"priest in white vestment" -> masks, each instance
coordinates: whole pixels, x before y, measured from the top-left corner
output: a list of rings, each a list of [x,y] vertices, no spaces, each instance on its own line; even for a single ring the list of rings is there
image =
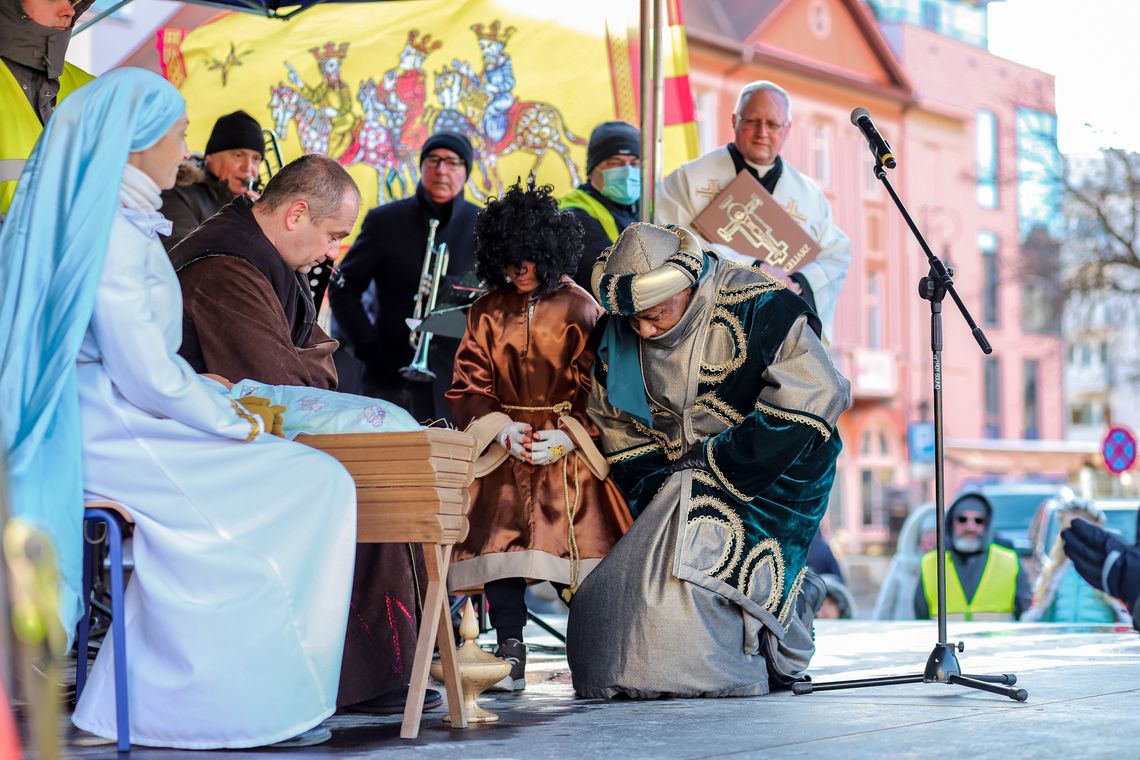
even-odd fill
[[[816,259],[793,274],[789,283],[813,307],[820,319],[825,341],[832,340],[836,304],[851,259],[850,238],[834,223],[828,200],[817,184],[779,156],[791,126],[791,105],[789,95],[776,84],[761,80],[745,86],[742,90],[732,117],[735,141],[683,165],[666,177],[657,194],[654,221],[661,225],[672,224],[693,230],[691,222],[743,170],[747,169],[808,233],[821,249]],[[725,258],[747,265],[757,263],[756,259],[739,253],[722,244],[712,244],[702,239],[703,246],[715,250]],[[780,270],[764,268],[769,274],[787,280]]]
[[[235,402],[194,372],[176,353],[181,340],[182,306],[178,280],[157,234],[171,226],[158,212],[160,188],[173,185],[178,163],[185,155],[185,104],[174,87],[154,73],[128,68],[113,71],[73,94],[56,110],[27,164],[0,236],[0,410],[14,515],[41,526],[55,543],[61,574],[61,620],[71,631],[82,609],[79,576],[83,498],[123,503],[134,519],[134,571],[125,595],[131,743],[189,749],[240,748],[273,744],[305,733],[301,745],[329,736],[318,724],[334,712],[355,550],[355,488],[341,464],[317,450],[267,434],[273,414]],[[77,727],[103,737],[116,737],[113,653],[109,633],[72,718]]]

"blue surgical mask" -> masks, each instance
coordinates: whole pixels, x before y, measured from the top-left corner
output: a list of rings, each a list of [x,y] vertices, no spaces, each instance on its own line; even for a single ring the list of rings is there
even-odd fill
[[[640,199],[641,191],[641,182],[640,167],[634,166],[621,166],[603,170],[603,186],[601,190],[602,195],[619,205],[627,206],[635,203]]]

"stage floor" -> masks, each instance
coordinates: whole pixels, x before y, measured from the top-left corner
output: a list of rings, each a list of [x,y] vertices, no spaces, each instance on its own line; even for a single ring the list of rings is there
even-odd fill
[[[410,757],[459,758],[704,758],[708,757],[847,758],[1136,757],[1136,723],[1140,714],[1140,636],[1129,628],[1032,624],[952,623],[949,638],[967,644],[959,657],[964,671],[975,673],[1015,673],[1030,697],[1026,703],[957,686],[920,684],[820,693],[797,697],[785,692],[758,698],[608,702],[575,699],[564,656],[532,651],[524,694],[484,697],[485,707],[501,715],[501,722],[453,731],[440,722],[442,710],[426,714],[418,740],[399,739],[399,716],[336,715],[326,723],[334,731],[331,743],[303,750],[209,751],[208,760],[274,755],[291,758]],[[818,651],[811,670],[815,681],[920,672],[937,636],[934,622],[821,621],[817,626]],[[138,760],[208,758],[192,752],[135,748],[131,754]],[[86,759],[115,757],[114,747],[71,747],[72,756]],[[554,643],[552,638],[532,626],[525,633],[531,643]],[[561,629],[566,620],[552,615],[551,622]]]

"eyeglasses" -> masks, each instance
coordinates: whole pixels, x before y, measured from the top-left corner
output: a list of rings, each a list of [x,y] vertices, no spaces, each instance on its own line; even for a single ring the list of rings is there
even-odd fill
[[[436,155],[429,155],[423,159],[423,165],[434,170],[439,169],[441,165],[445,165],[449,169],[454,170],[464,166],[465,162],[461,158],[444,157]]]
[[[756,119],[745,119],[738,122],[745,129],[751,131],[759,132],[762,127],[773,133],[781,130],[788,126],[788,122],[778,122],[770,120]]]
[[[964,524],[973,523],[983,527],[987,521],[985,517],[978,515],[962,514],[956,516],[956,523],[966,525]]]

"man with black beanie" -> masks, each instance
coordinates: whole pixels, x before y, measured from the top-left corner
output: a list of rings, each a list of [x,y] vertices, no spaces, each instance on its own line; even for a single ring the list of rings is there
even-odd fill
[[[421,274],[431,219],[439,220],[433,244],[446,244],[450,255],[444,286],[456,281],[472,268],[474,260],[474,225],[478,208],[464,199],[463,188],[471,168],[473,149],[465,135],[442,131],[427,138],[420,153],[421,178],[412,197],[379,206],[367,214],[360,233],[339,268],[341,279],[329,289],[329,299],[337,329],[336,335],[365,367],[363,394],[391,401],[410,411],[418,421],[451,418],[443,396],[450,385],[458,340],[435,335],[430,345],[429,368],[436,375],[434,382],[409,382],[398,371],[411,363],[413,356],[406,319],[413,315],[414,299],[421,286]],[[440,303],[446,301],[448,288],[441,286]],[[375,298],[365,295],[374,286]]]
[[[221,117],[216,121],[206,146],[204,158],[193,157],[180,166],[175,187],[162,192],[161,213],[173,223],[172,234],[162,239],[168,252],[202,223],[239,195],[245,195],[256,201],[258,195],[254,189],[259,177],[264,148],[264,138],[261,125],[244,111],[236,111]]]
[[[641,190],[640,177],[641,135],[636,127],[621,121],[609,121],[596,126],[590,136],[587,148],[587,181],[565,195],[560,202],[560,207],[569,210],[577,217],[585,232],[583,251],[576,272],[571,273],[577,283],[589,292],[592,268],[599,255],[613,244],[625,227],[639,219]]]

